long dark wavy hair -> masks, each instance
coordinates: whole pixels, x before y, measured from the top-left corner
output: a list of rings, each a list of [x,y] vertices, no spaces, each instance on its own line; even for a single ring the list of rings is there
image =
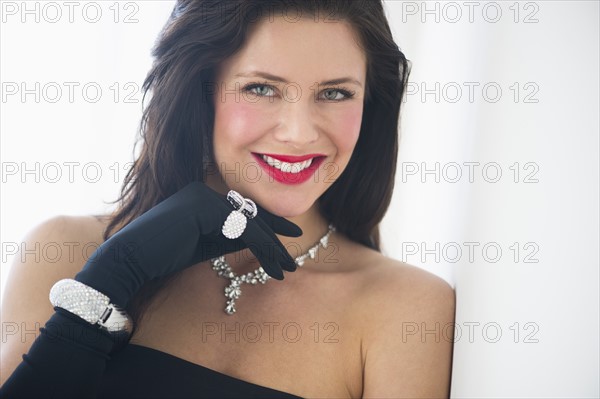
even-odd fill
[[[263,18],[282,16],[290,21],[304,17],[346,21],[352,26],[367,57],[367,77],[362,122],[357,143],[348,165],[339,178],[318,200],[323,216],[335,225],[338,231],[356,242],[379,251],[380,245],[378,226],[389,206],[394,184],[399,137],[398,128],[400,109],[410,71],[409,63],[394,41],[381,0],[178,0],[155,44],[152,53],[154,62],[143,84],[144,101],[150,92],[150,101],[144,110],[140,125],[141,150],[125,177],[116,209],[109,217],[109,222],[104,232],[105,240],[124,226],[192,181],[205,181],[207,169],[213,162],[212,136],[214,119],[213,90],[207,89],[214,80],[220,65],[243,47],[252,27]],[[136,323],[141,318],[150,300],[175,277],[168,276],[146,283],[126,308]]]

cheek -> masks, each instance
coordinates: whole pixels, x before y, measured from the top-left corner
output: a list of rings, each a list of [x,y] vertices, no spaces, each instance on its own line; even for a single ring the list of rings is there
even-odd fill
[[[231,101],[218,104],[215,111],[215,118],[214,141],[216,149],[239,147],[257,140],[261,135],[265,128],[264,124],[267,119],[256,108],[242,101],[240,102]]]
[[[362,105],[354,107],[350,107],[340,112],[336,119],[334,134],[335,138],[335,144],[340,154],[341,155],[349,157],[351,154],[355,146],[359,136],[362,119]]]

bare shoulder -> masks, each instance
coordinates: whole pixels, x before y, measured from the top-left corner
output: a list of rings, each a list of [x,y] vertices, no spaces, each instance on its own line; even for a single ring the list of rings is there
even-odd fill
[[[26,353],[44,325],[54,312],[48,297],[51,288],[55,282],[65,278],[72,278],[80,271],[96,248],[103,243],[103,233],[106,222],[94,216],[56,216],[41,222],[32,228],[19,245],[20,250],[14,255],[3,292],[2,303],[2,322],[8,333],[4,337],[1,356],[2,382],[8,377],[21,361],[22,354]]]
[[[389,311],[406,316],[411,313],[454,310],[454,289],[442,278],[426,270],[386,256],[374,250],[354,244],[349,256],[352,265],[351,270],[359,271],[360,281],[360,305],[366,313],[372,313],[372,307],[376,306],[379,311]]]
[[[407,305],[403,312],[419,311],[419,307],[414,305],[424,305],[427,309],[431,309],[431,305],[438,305],[443,307],[453,305],[454,290],[444,279],[426,270],[385,256],[379,253],[371,253],[369,257],[369,265],[364,269],[369,269],[365,278],[365,283],[367,288],[364,292],[369,299],[379,301],[384,297],[396,299],[397,303],[387,305],[392,309],[399,310],[401,306]]]
[[[449,397],[452,357],[453,327],[455,312],[455,296],[453,288],[443,279],[434,274],[415,266],[386,257],[373,251],[368,257],[370,263],[364,270],[365,275],[360,304],[360,316],[363,321],[362,346],[364,378],[363,397],[426,398]]]
[[[97,216],[75,216],[59,215],[43,221],[31,229],[24,238],[20,247],[21,251],[14,257],[13,266],[22,266],[15,269],[16,274],[20,270],[35,267],[36,271],[43,275],[49,274],[58,276],[71,274],[78,266],[82,267],[86,260],[103,241],[103,230],[106,223]]]
[[[30,230],[19,245],[20,251],[14,256],[9,276],[7,288],[10,292],[14,282],[20,287],[34,283],[41,283],[45,280],[53,280],[67,277],[75,274],[80,270],[96,248],[104,242],[102,234],[106,223],[96,216],[73,216],[59,215],[43,221]],[[20,280],[27,277],[26,281]]]

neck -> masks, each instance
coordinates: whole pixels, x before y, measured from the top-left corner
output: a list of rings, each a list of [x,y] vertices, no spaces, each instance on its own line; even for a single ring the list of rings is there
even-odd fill
[[[329,223],[321,214],[318,208],[318,204],[316,202],[308,211],[301,215],[294,217],[287,218],[287,219],[301,228],[303,232],[302,236],[298,237],[289,237],[278,235],[278,237],[293,258],[303,254],[321,238],[328,230]]]

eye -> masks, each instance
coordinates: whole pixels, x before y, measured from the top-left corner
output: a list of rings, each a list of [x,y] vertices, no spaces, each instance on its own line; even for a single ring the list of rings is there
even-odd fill
[[[349,99],[353,97],[355,92],[351,92],[347,90],[341,89],[326,89],[325,91],[324,89],[324,94],[327,100],[334,101],[341,101]],[[343,97],[340,98],[340,93]]]
[[[244,86],[243,90],[252,94],[262,97],[267,96],[267,97],[271,97],[273,95],[268,95],[269,91],[273,91],[273,88],[269,85],[264,84],[260,83],[252,83],[245,86]],[[254,90],[257,89],[259,90]]]

